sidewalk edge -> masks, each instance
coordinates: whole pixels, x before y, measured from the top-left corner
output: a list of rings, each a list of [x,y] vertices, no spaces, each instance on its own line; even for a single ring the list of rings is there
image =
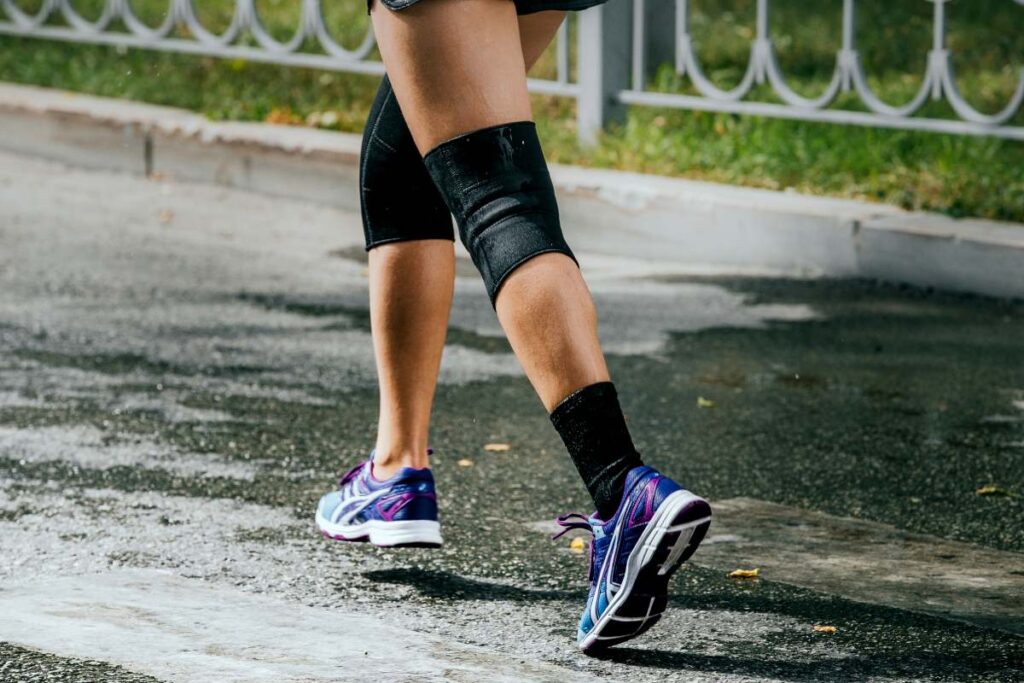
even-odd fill
[[[865,277],[999,297],[1024,298],[1024,225],[972,219],[957,220],[938,214],[905,211],[888,205],[725,185],[629,172],[550,164],[564,229],[570,243],[580,251],[672,261],[700,272],[768,273],[793,276]],[[257,123],[215,122],[185,110],[0,82],[0,149],[85,167],[229,186],[261,193],[301,198],[359,211],[358,168],[360,135]]]

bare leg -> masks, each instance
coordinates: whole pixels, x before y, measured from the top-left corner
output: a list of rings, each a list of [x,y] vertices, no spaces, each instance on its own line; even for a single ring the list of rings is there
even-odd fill
[[[370,310],[375,356],[380,389],[379,419],[375,458],[375,474],[385,479],[403,466],[424,467],[428,465],[426,451],[431,411],[453,293],[454,267],[454,245],[444,240],[413,240],[380,245],[369,250]],[[554,35],[566,12],[545,11],[518,17],[520,61],[527,70],[540,56]],[[391,12],[377,3],[372,14]],[[579,270],[569,261],[574,272]]]
[[[454,245],[447,240],[413,240],[379,245],[369,250],[370,318],[380,394],[378,429],[374,459],[374,473],[379,478],[387,478],[403,466],[424,467],[428,465],[426,452],[431,409],[445,338],[454,285]]]
[[[515,269],[508,277],[499,291],[496,302],[499,319],[514,351],[548,412],[575,389],[597,382],[609,380],[610,376],[598,338],[596,312],[590,292],[577,265],[563,254],[547,253],[536,256]]]

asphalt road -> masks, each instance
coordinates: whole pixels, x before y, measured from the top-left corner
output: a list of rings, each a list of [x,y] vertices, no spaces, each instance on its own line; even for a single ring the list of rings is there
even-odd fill
[[[313,531],[314,502],[373,444],[377,401],[366,305],[365,257],[357,215],[270,196],[92,171],[0,153],[0,680],[247,680],[626,680],[631,681],[1024,680],[1024,305],[870,283],[694,277],[667,265],[580,254],[598,306],[601,336],[634,438],[643,457],[714,502],[713,534],[675,581],[670,611],[655,630],[597,660],[576,652],[573,631],[586,594],[586,555],[547,538],[553,516],[588,509],[586,496],[541,405],[512,355],[471,264],[461,261],[431,436],[446,544],[442,549],[390,551],[328,542]],[[728,578],[735,568],[761,569],[757,579]],[[511,446],[499,454],[482,448],[497,441]]]

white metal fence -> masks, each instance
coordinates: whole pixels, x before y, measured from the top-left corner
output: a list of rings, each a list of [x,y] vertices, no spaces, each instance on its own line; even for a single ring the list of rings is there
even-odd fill
[[[985,115],[965,100],[956,83],[951,50],[947,47],[947,5],[954,0],[903,0],[932,3],[932,43],[918,94],[903,104],[887,104],[870,88],[858,48],[855,0],[842,1],[842,40],[837,49],[832,79],[819,95],[807,98],[791,88],[778,62],[770,26],[770,0],[756,1],[756,24],[745,74],[735,88],[723,89],[705,75],[695,49],[690,23],[690,0],[610,0],[602,5],[576,13],[576,80],[571,79],[568,21],[559,29],[556,45],[556,76],[550,79],[531,78],[528,85],[534,91],[576,98],[580,140],[591,144],[604,124],[622,118],[626,105],[647,105],[839,123],[994,136],[1024,140],[1024,126],[1012,124],[1024,102],[1024,67],[1016,88],[1000,111]],[[321,0],[301,0],[301,18],[290,40],[276,40],[260,17],[255,0],[236,0],[230,25],[219,34],[207,29],[197,15],[195,0],[171,0],[162,24],[150,27],[139,18],[128,0],[106,0],[100,16],[89,20],[75,9],[73,0],[44,0],[36,12],[23,11],[13,0],[0,0],[0,34],[25,36],[217,56],[358,73],[383,73],[383,64],[370,58],[375,42],[370,28],[356,47],[346,48],[333,38],[325,22]],[[666,60],[674,64],[677,73],[688,78],[695,94],[656,92],[645,87],[651,64]],[[952,118],[930,118],[917,115],[929,100],[944,100],[954,113]],[[838,96],[848,91],[857,95],[863,111],[835,107]],[[767,84],[777,102],[758,101],[750,97],[757,86]],[[1020,24],[1007,30],[1024,30],[1024,8]],[[1023,8],[1024,0],[1004,0]]]

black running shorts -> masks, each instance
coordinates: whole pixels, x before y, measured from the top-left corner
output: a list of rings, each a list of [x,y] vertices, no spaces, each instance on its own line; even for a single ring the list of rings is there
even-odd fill
[[[517,14],[522,15],[547,10],[579,11],[609,1],[607,0],[513,0],[516,6]],[[413,5],[421,0],[380,0],[387,8],[397,11]],[[367,14],[369,15],[373,0],[367,0]]]

